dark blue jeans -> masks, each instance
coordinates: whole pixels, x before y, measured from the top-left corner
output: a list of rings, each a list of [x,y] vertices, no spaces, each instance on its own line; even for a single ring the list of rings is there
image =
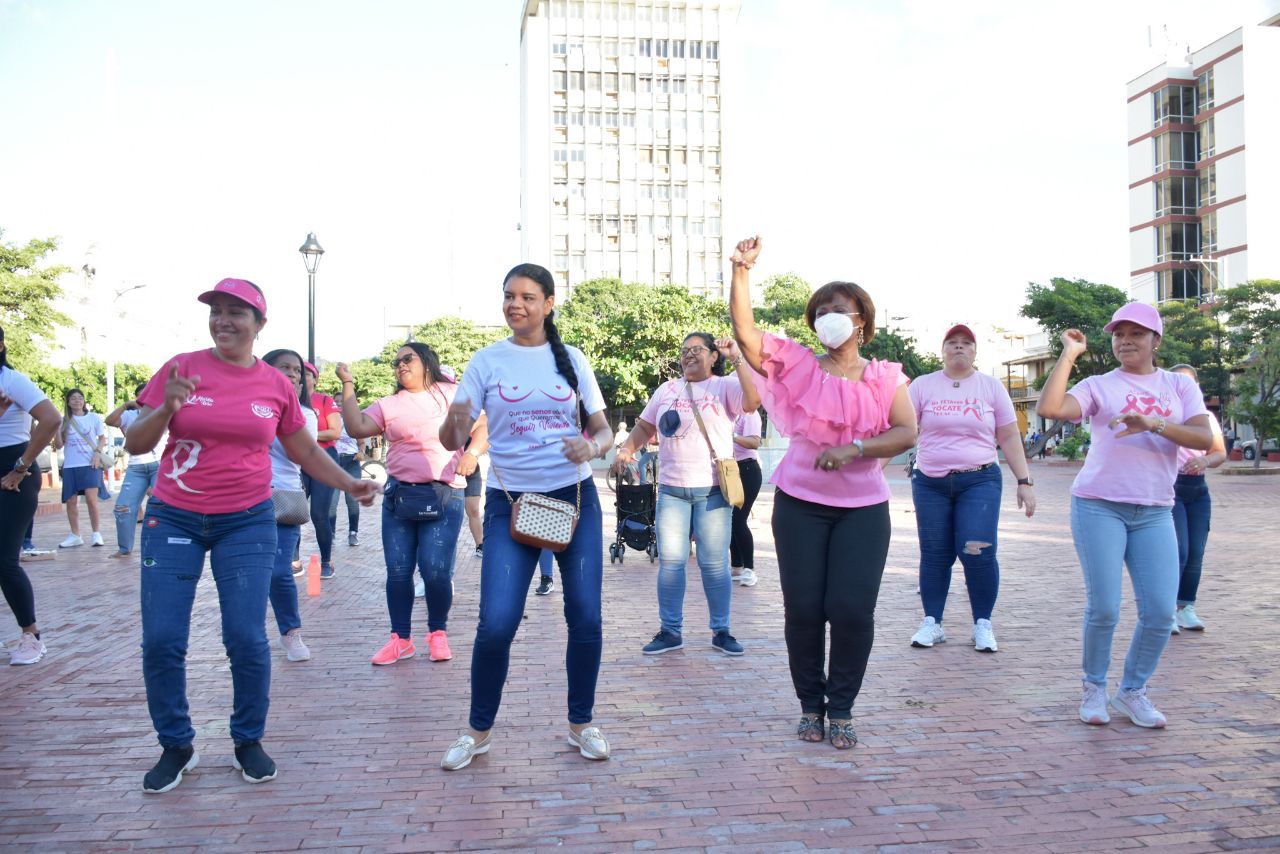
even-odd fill
[[[292,559],[300,537],[301,529],[299,525],[277,525],[277,542],[270,587],[270,600],[279,631],[282,636],[294,629],[301,627],[297,589],[292,570]]]
[[[489,489],[486,493],[484,517],[484,549],[481,573],[480,613],[471,666],[472,694],[469,725],[479,732],[489,731],[495,721],[508,670],[510,647],[523,616],[528,591],[541,549],[512,541],[509,531],[511,506],[502,490]],[[591,722],[602,649],[601,593],[602,585],[602,552],[601,507],[592,479],[581,482],[581,515],[569,548],[555,555],[559,567],[568,635],[566,662],[568,689],[568,721],[576,725]],[[575,501],[576,485],[545,493],[571,503]]]
[[[270,499],[242,511],[219,514],[202,514],[173,507],[153,498],[148,504],[141,540],[141,604],[143,672],[150,714],[162,747],[183,747],[192,743],[195,735],[189,714],[186,692],[186,664],[192,607],[207,553],[220,603],[223,642],[231,662],[233,697],[230,733],[236,745],[261,740],[269,707],[270,657],[264,624],[276,549],[277,528]]]
[[[916,469],[911,478],[921,554],[919,580],[924,613],[941,624],[952,576],[952,568],[957,556],[963,565],[973,620],[990,619],[998,593],[997,529],[1002,493],[1002,472],[997,464],[979,471],[931,477]]]
[[[416,565],[423,577],[428,611],[428,632],[445,631],[453,597],[452,584],[456,545],[464,513],[462,489],[453,489],[453,496],[438,519],[430,521],[408,521],[395,517],[389,502],[383,501],[382,520],[382,537],[385,563],[387,567],[386,596],[392,631],[404,639],[410,638],[414,592],[413,573]],[[398,482],[393,478],[388,478],[388,485]]]
[[[360,504],[358,500],[349,493],[342,493],[344,498],[347,511],[349,533],[357,533],[359,529]],[[363,477],[361,464],[354,454],[339,454],[337,460],[340,467],[358,481]],[[331,527],[336,531],[336,510],[339,490],[333,490],[330,506]]]
[[[1177,599],[1178,606],[1195,603],[1202,572],[1203,557],[1210,529],[1212,506],[1211,498],[1205,476],[1179,474],[1175,483],[1175,503],[1173,509],[1173,518],[1178,547],[1180,577]]]
[[[326,566],[332,563],[332,550],[336,520],[336,512],[337,490],[315,479],[310,479],[310,513],[322,564]],[[335,447],[323,449],[337,464],[338,457]]]

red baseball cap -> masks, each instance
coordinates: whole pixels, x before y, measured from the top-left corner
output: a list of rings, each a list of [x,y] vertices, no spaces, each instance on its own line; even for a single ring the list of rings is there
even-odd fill
[[[258,288],[247,280],[227,278],[220,281],[214,288],[199,295],[198,300],[206,304],[211,304],[213,297],[218,294],[227,294],[247,304],[257,310],[265,320],[267,315],[265,298]]]
[[[318,379],[319,373],[317,369],[313,364],[307,361],[303,363],[304,369]]]
[[[943,343],[950,339],[958,334],[962,334],[967,337],[970,341],[976,343],[976,337],[970,328],[964,324],[956,324],[949,329],[943,336]]]

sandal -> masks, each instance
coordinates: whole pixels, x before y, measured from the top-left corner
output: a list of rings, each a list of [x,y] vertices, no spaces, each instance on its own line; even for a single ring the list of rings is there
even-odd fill
[[[858,739],[852,725],[852,720],[839,721],[832,720],[830,724],[829,739],[833,747],[840,750],[850,749],[858,743]]]
[[[807,714],[802,716],[797,728],[797,736],[803,741],[817,743],[824,740],[824,726],[822,714],[812,715]]]

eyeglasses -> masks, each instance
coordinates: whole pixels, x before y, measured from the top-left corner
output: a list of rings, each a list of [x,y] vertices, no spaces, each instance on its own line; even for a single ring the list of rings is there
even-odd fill
[[[700,346],[693,346],[695,347],[683,348],[679,351],[680,358],[684,358],[688,356],[698,356],[703,353],[710,352],[707,348]]]
[[[413,354],[405,354],[405,355],[394,360],[392,365],[409,366],[413,362],[415,358]]]

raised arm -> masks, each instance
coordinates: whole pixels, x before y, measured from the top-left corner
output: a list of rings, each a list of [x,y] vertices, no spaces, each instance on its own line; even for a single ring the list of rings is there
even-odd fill
[[[1044,418],[1062,421],[1079,421],[1082,416],[1081,408],[1075,397],[1067,395],[1067,385],[1072,370],[1077,360],[1087,352],[1087,340],[1083,333],[1075,329],[1068,329],[1062,333],[1063,350],[1048,379],[1042,389],[1036,408],[1037,414]]]
[[[738,345],[731,339],[718,339],[715,344],[733,367],[742,390],[742,411],[746,413],[755,412],[761,404],[761,398],[755,384],[754,372],[746,362]]]
[[[761,371],[763,334],[755,325],[750,289],[749,270],[754,265],[762,247],[762,240],[758,235],[739,242],[731,258],[732,270],[730,301],[730,312],[734,336],[739,346],[743,358],[749,366],[757,371]]]
[[[358,440],[378,435],[383,431],[376,422],[361,411],[355,394],[353,377],[346,363],[338,363],[335,371],[342,384],[340,393],[341,417],[342,424],[351,438]],[[318,439],[324,440],[323,436],[317,435]]]
[[[142,454],[154,450],[174,414],[181,410],[189,396],[195,392],[199,385],[200,377],[196,375],[185,377],[178,375],[176,362],[170,365],[164,391],[164,403],[158,408],[143,406],[139,417],[131,426],[125,437],[125,449],[130,454]]]

